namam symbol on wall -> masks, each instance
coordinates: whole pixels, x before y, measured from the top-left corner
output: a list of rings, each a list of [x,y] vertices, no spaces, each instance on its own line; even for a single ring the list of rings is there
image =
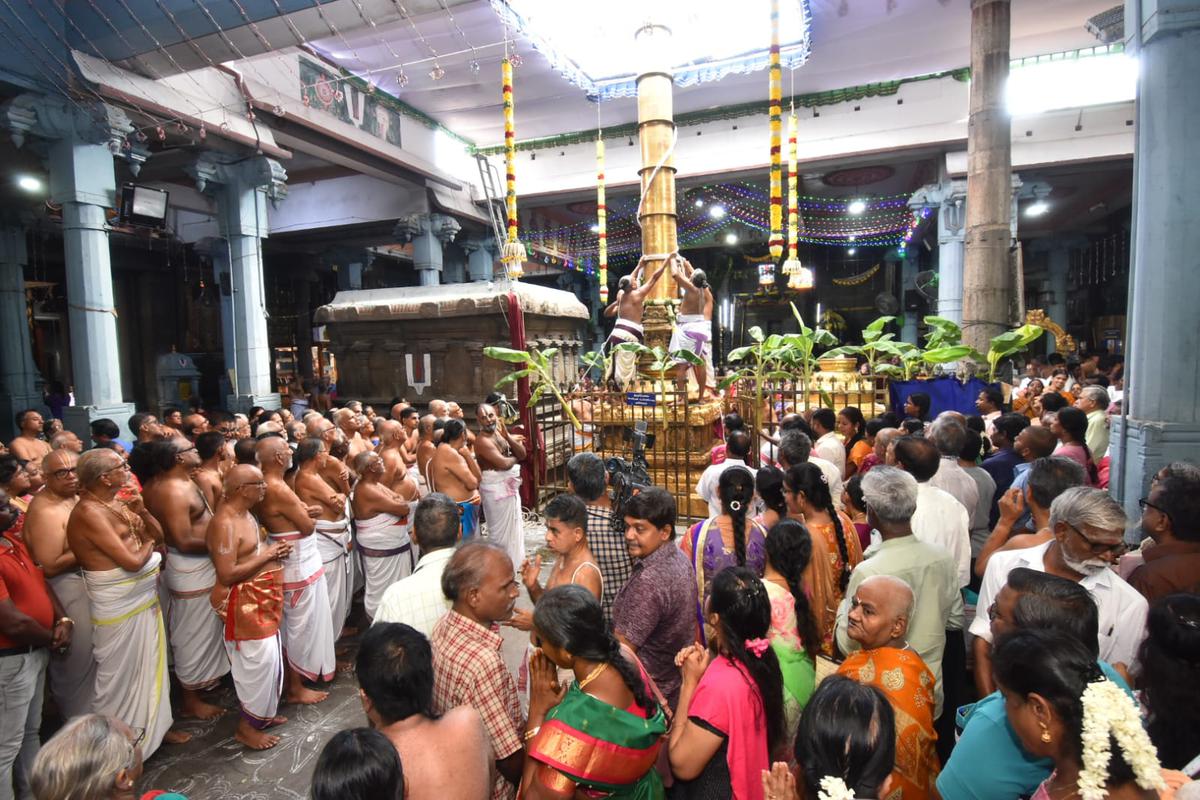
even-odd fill
[[[415,391],[418,396],[423,394],[424,389],[431,385],[431,367],[430,354],[426,353],[421,355],[422,361],[418,362],[415,371],[413,354],[409,353],[405,355],[407,385]]]

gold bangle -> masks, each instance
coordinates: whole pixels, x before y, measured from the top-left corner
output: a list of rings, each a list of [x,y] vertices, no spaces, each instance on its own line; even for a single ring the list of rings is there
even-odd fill
[[[523,736],[523,741],[527,743],[533,739],[540,731],[540,724],[532,729],[525,732]]]
[[[69,617],[65,616],[57,620],[57,624],[61,624],[68,623],[73,627],[74,621]]]

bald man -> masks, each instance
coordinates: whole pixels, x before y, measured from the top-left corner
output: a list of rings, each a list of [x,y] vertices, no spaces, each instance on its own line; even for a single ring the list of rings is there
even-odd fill
[[[848,634],[862,649],[853,653],[844,661],[837,673],[863,684],[876,687],[883,692],[896,712],[896,764],[891,776],[892,786],[902,791],[904,797],[935,797],[934,785],[940,768],[935,745],[937,739],[933,719],[935,678],[918,654],[910,648],[906,640],[908,624],[917,603],[911,586],[902,579],[889,575],[876,575],[865,579],[855,589],[848,616]]]
[[[306,423],[307,431],[307,438],[318,438],[322,441],[327,452],[332,454],[335,443],[345,438],[339,428],[330,421],[319,415],[315,416],[310,415]],[[350,472],[346,464],[335,458],[330,458],[323,461],[320,471],[321,476],[330,486],[333,490],[348,496],[351,488]]]
[[[42,567],[43,573],[57,596],[67,616],[73,620],[72,641],[67,653],[51,659],[49,667],[50,692],[64,717],[68,718],[91,712],[94,697],[96,666],[93,654],[91,606],[78,562],[67,541],[67,523],[78,500],[79,485],[77,465],[78,457],[70,450],[58,449],[44,457],[42,464],[47,483],[45,488],[33,497],[26,515],[22,534],[33,558]]]
[[[330,602],[331,616],[335,638],[339,638],[350,612],[353,581],[351,566],[352,544],[347,496],[333,490],[320,474],[324,461],[331,458],[320,439],[307,439],[297,447],[295,457],[299,467],[294,477],[294,490],[305,506],[320,508],[315,525],[316,543],[322,562]]]
[[[383,461],[384,467],[383,483],[410,503],[418,499],[418,486],[415,478],[408,470],[408,457],[405,447],[407,440],[407,433],[400,423],[390,420],[380,420],[377,431],[380,440],[376,451]]]
[[[420,418],[418,425],[418,442],[416,450],[415,466],[418,474],[417,482],[419,495],[423,497],[431,491],[428,481],[429,464],[435,454],[437,446],[434,435],[434,427],[438,420],[431,413]]]
[[[380,454],[367,451],[360,454],[353,465],[361,478],[351,499],[365,579],[364,605],[367,615],[373,618],[387,587],[411,574],[418,558],[409,535],[409,501],[394,491],[385,481],[386,467]]]
[[[264,501],[267,485],[262,472],[249,464],[232,467],[224,479],[222,499],[206,530],[206,545],[212,560],[217,582],[210,597],[211,606],[222,623],[224,647],[230,661],[241,714],[234,738],[253,750],[265,750],[277,744],[280,737],[265,733],[266,728],[286,722],[285,718],[276,716],[284,678],[284,667],[280,629],[283,613],[283,563],[292,553],[292,544],[286,541],[268,543],[250,509]]]
[[[347,464],[352,464],[355,457],[361,453],[371,449],[371,444],[361,435],[362,419],[362,414],[348,408],[342,408],[333,412],[333,422],[342,432],[349,447],[349,453],[347,459]]]
[[[466,427],[460,420],[449,420],[444,427],[442,437],[428,466],[427,479],[430,489],[446,494],[459,505],[462,515],[464,541],[469,540],[478,530],[480,502],[479,485],[481,474],[479,466],[466,444]]]
[[[439,399],[435,399],[430,401],[427,407],[427,411],[428,415],[432,416],[436,419],[444,421],[449,418],[449,407],[446,401]]]
[[[525,560],[524,532],[520,493],[521,479],[521,462],[528,456],[522,437],[511,435],[493,406],[483,403],[477,407],[476,416],[480,432],[475,444],[475,455],[480,471],[479,491],[482,510],[488,526],[488,538],[505,548],[514,564],[523,564]]]
[[[331,681],[335,674],[334,634],[327,586],[319,549],[314,537],[315,520],[321,509],[306,506],[288,485],[283,475],[292,465],[292,452],[286,441],[278,437],[269,437],[256,443],[256,457],[266,482],[265,494],[255,511],[273,543],[288,542],[293,547],[284,561],[283,584],[285,604],[282,633],[285,656],[285,702],[306,704],[320,703],[328,697],[328,692],[312,690],[305,686],[302,679]]]
[[[212,689],[231,669],[223,644],[223,626],[209,606],[209,597],[216,583],[216,577],[206,542],[206,534],[213,510],[206,496],[191,476],[203,462],[196,445],[182,436],[144,445],[159,467],[143,489],[144,503],[162,527],[167,547],[163,574],[171,598],[168,631],[176,675],[181,687],[180,716],[208,720],[223,714],[222,707],[204,702],[200,693]]]
[[[99,449],[86,452],[78,461],[78,476],[83,495],[72,511],[67,524],[67,541],[82,570],[94,620],[93,649],[97,667],[93,711],[113,716],[144,732],[141,744],[146,757],[155,752],[167,736],[172,723],[165,633],[157,586],[162,558],[157,548],[163,541],[162,529],[136,492],[124,504],[115,498],[132,477],[127,462],[113,450]],[[175,733],[169,740],[183,742],[191,737]]]
[[[41,460],[51,449],[51,445],[42,438],[44,427],[44,420],[40,412],[33,409],[27,409],[17,414],[15,418],[19,433],[9,444],[9,449],[12,454],[27,461]]]
[[[50,443],[52,450],[66,449],[78,455],[82,453],[84,448],[82,440],[74,433],[70,431],[63,431],[56,434],[51,438]]]

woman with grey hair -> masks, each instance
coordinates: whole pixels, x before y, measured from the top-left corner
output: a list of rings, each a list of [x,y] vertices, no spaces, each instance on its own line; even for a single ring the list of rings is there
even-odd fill
[[[143,734],[110,715],[88,714],[71,719],[43,746],[34,762],[30,778],[31,789],[36,800],[122,800],[137,797],[136,784],[143,772],[143,757],[140,745]],[[184,800],[182,795],[171,793],[156,793],[157,800]]]

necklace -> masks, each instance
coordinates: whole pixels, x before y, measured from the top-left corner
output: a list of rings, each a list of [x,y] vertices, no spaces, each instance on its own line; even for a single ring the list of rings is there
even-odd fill
[[[145,523],[138,517],[130,513],[127,508],[123,507],[119,510],[102,500],[89,490],[84,491],[90,498],[126,524],[129,530],[138,541],[138,546],[141,546],[141,533]]]
[[[584,689],[609,667],[608,662],[603,662],[594,668],[593,668],[583,680],[579,682],[580,691]]]

